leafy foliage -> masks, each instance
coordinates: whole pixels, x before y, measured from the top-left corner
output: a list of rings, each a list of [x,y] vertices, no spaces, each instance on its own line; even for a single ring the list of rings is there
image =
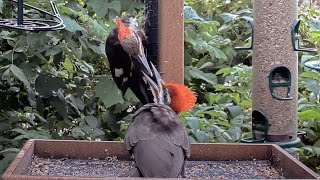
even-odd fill
[[[3,172],[27,139],[31,138],[46,139],[79,139],[102,140],[121,140],[131,118],[131,112],[136,108],[138,99],[129,91],[123,99],[110,76],[108,64],[104,51],[105,47],[104,42],[107,35],[115,25],[113,18],[128,13],[132,14],[143,20],[144,4],[137,0],[73,0],[67,1],[55,0],[59,10],[66,25],[66,29],[61,31],[32,33],[27,32],[4,30],[0,32],[0,174]],[[251,42],[251,31],[248,22],[252,17],[252,5],[250,0],[235,1],[215,0],[200,1],[190,0],[185,0],[185,83],[198,95],[198,104],[193,110],[180,114],[188,129],[192,142],[237,142],[244,137],[251,136],[251,71],[251,52],[236,52],[233,47],[240,46],[248,46]],[[320,109],[319,94],[320,88],[319,81],[320,73],[300,65],[299,70],[299,128],[307,133],[302,138],[305,146],[299,149],[303,162],[319,171],[320,123],[319,115]],[[319,8],[303,2],[300,5],[299,17],[302,21],[300,31],[304,42],[303,46],[319,48],[320,37]],[[0,0],[0,18],[8,17],[15,14],[7,1]],[[25,0],[26,3],[50,10],[49,3],[45,0]],[[301,64],[306,61],[320,59],[318,54],[300,54]],[[31,18],[45,18],[39,12],[31,10],[24,14]]]
[[[57,0],[56,3],[66,26],[65,30],[35,33],[9,30],[1,31],[0,36],[0,125],[0,175],[4,170],[27,139],[33,138],[40,139],[77,139],[112,140],[121,137],[119,121],[128,114],[127,110],[130,105],[134,106],[138,100],[130,97],[124,100],[109,75],[108,64],[104,50],[106,36],[114,26],[113,19],[125,12],[140,16],[139,12],[145,5],[137,1],[127,0],[119,1],[115,0],[109,1],[91,1],[73,0],[69,1]],[[40,0],[35,1],[25,0],[26,3],[50,10],[48,1]],[[26,16],[30,18],[46,18],[36,10],[25,11]],[[0,6],[1,18],[8,18],[6,6]],[[6,1],[0,0],[0,4],[11,4]]]

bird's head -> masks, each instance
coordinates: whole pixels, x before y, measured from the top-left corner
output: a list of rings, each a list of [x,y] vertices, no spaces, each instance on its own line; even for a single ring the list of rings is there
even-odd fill
[[[151,63],[152,68],[155,76],[151,77],[154,79],[152,79],[147,75],[145,74],[146,79],[150,87],[150,89],[154,97],[154,102],[157,103],[164,104],[170,106],[176,113],[187,111],[191,109],[195,105],[196,101],[196,97],[192,91],[189,88],[182,84],[174,83],[166,83],[162,80],[160,75],[155,66]]]
[[[134,29],[132,30],[139,28],[139,23],[138,21],[134,16],[130,15],[125,15],[127,16],[123,16],[121,19],[123,24],[131,29]]]
[[[116,21],[118,28],[118,39],[121,41],[124,37],[129,36],[129,38],[132,34],[132,33],[129,27],[124,24],[122,20],[123,19],[117,18]]]

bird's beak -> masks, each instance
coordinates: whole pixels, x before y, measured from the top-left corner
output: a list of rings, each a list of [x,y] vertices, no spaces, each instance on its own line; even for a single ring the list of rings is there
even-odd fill
[[[139,55],[138,56],[138,60],[140,64],[140,68],[142,71],[148,75],[153,76],[152,70],[151,69],[149,65],[145,55],[143,53]]]
[[[154,98],[153,97],[154,102],[158,102],[159,98],[160,91],[160,87],[145,73],[142,70],[142,74],[143,73],[146,80],[149,85],[149,87],[151,91]]]
[[[163,94],[162,80],[160,74],[153,64],[151,62],[151,66],[153,70],[155,77],[154,75],[152,80],[143,70],[142,72],[144,75],[150,87],[150,89],[154,97],[154,102],[158,102],[161,101]]]

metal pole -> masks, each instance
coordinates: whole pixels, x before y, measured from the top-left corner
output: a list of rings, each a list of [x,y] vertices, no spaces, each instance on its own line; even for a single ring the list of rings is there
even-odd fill
[[[145,0],[145,7],[146,19],[145,28],[146,34],[148,38],[147,53],[147,59],[150,61],[157,67],[158,63],[158,0]]]
[[[17,17],[18,21],[18,25],[23,25],[23,0],[18,0],[18,19]]]
[[[298,56],[293,47],[291,34],[294,22],[297,18],[298,0],[254,0],[253,3],[254,30],[253,59],[253,110],[258,111],[265,115],[268,120],[268,131],[266,139],[271,142],[279,142],[285,145],[291,144],[293,146],[299,142],[299,138],[297,138],[297,116],[298,82],[297,78],[298,72]]]

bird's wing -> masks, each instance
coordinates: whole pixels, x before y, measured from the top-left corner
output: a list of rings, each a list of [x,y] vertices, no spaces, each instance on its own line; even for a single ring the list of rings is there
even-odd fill
[[[184,145],[185,142],[189,143],[187,133],[186,135],[186,130],[178,116],[167,106],[158,104],[147,104],[141,108],[135,113],[133,121],[129,127],[125,137],[126,148],[133,154],[138,167],[143,175],[149,177],[177,177],[180,173],[186,156],[190,150],[185,148],[190,148]]]
[[[123,49],[118,39],[117,34],[117,27],[108,35],[106,42],[106,54],[108,58],[112,76],[117,86],[122,92],[123,96],[129,87],[139,100],[144,104],[149,103],[153,101],[152,93],[148,89],[148,85],[143,79],[142,73],[138,67],[134,67],[133,62],[138,61],[130,58],[135,58],[129,56]]]
[[[123,49],[120,43],[119,44],[117,29],[116,27],[108,36],[106,42],[106,49],[105,49],[108,59],[111,71],[112,76],[118,88],[122,91],[123,95],[124,95],[129,86],[129,82],[130,74],[132,75],[132,62],[130,57]]]

